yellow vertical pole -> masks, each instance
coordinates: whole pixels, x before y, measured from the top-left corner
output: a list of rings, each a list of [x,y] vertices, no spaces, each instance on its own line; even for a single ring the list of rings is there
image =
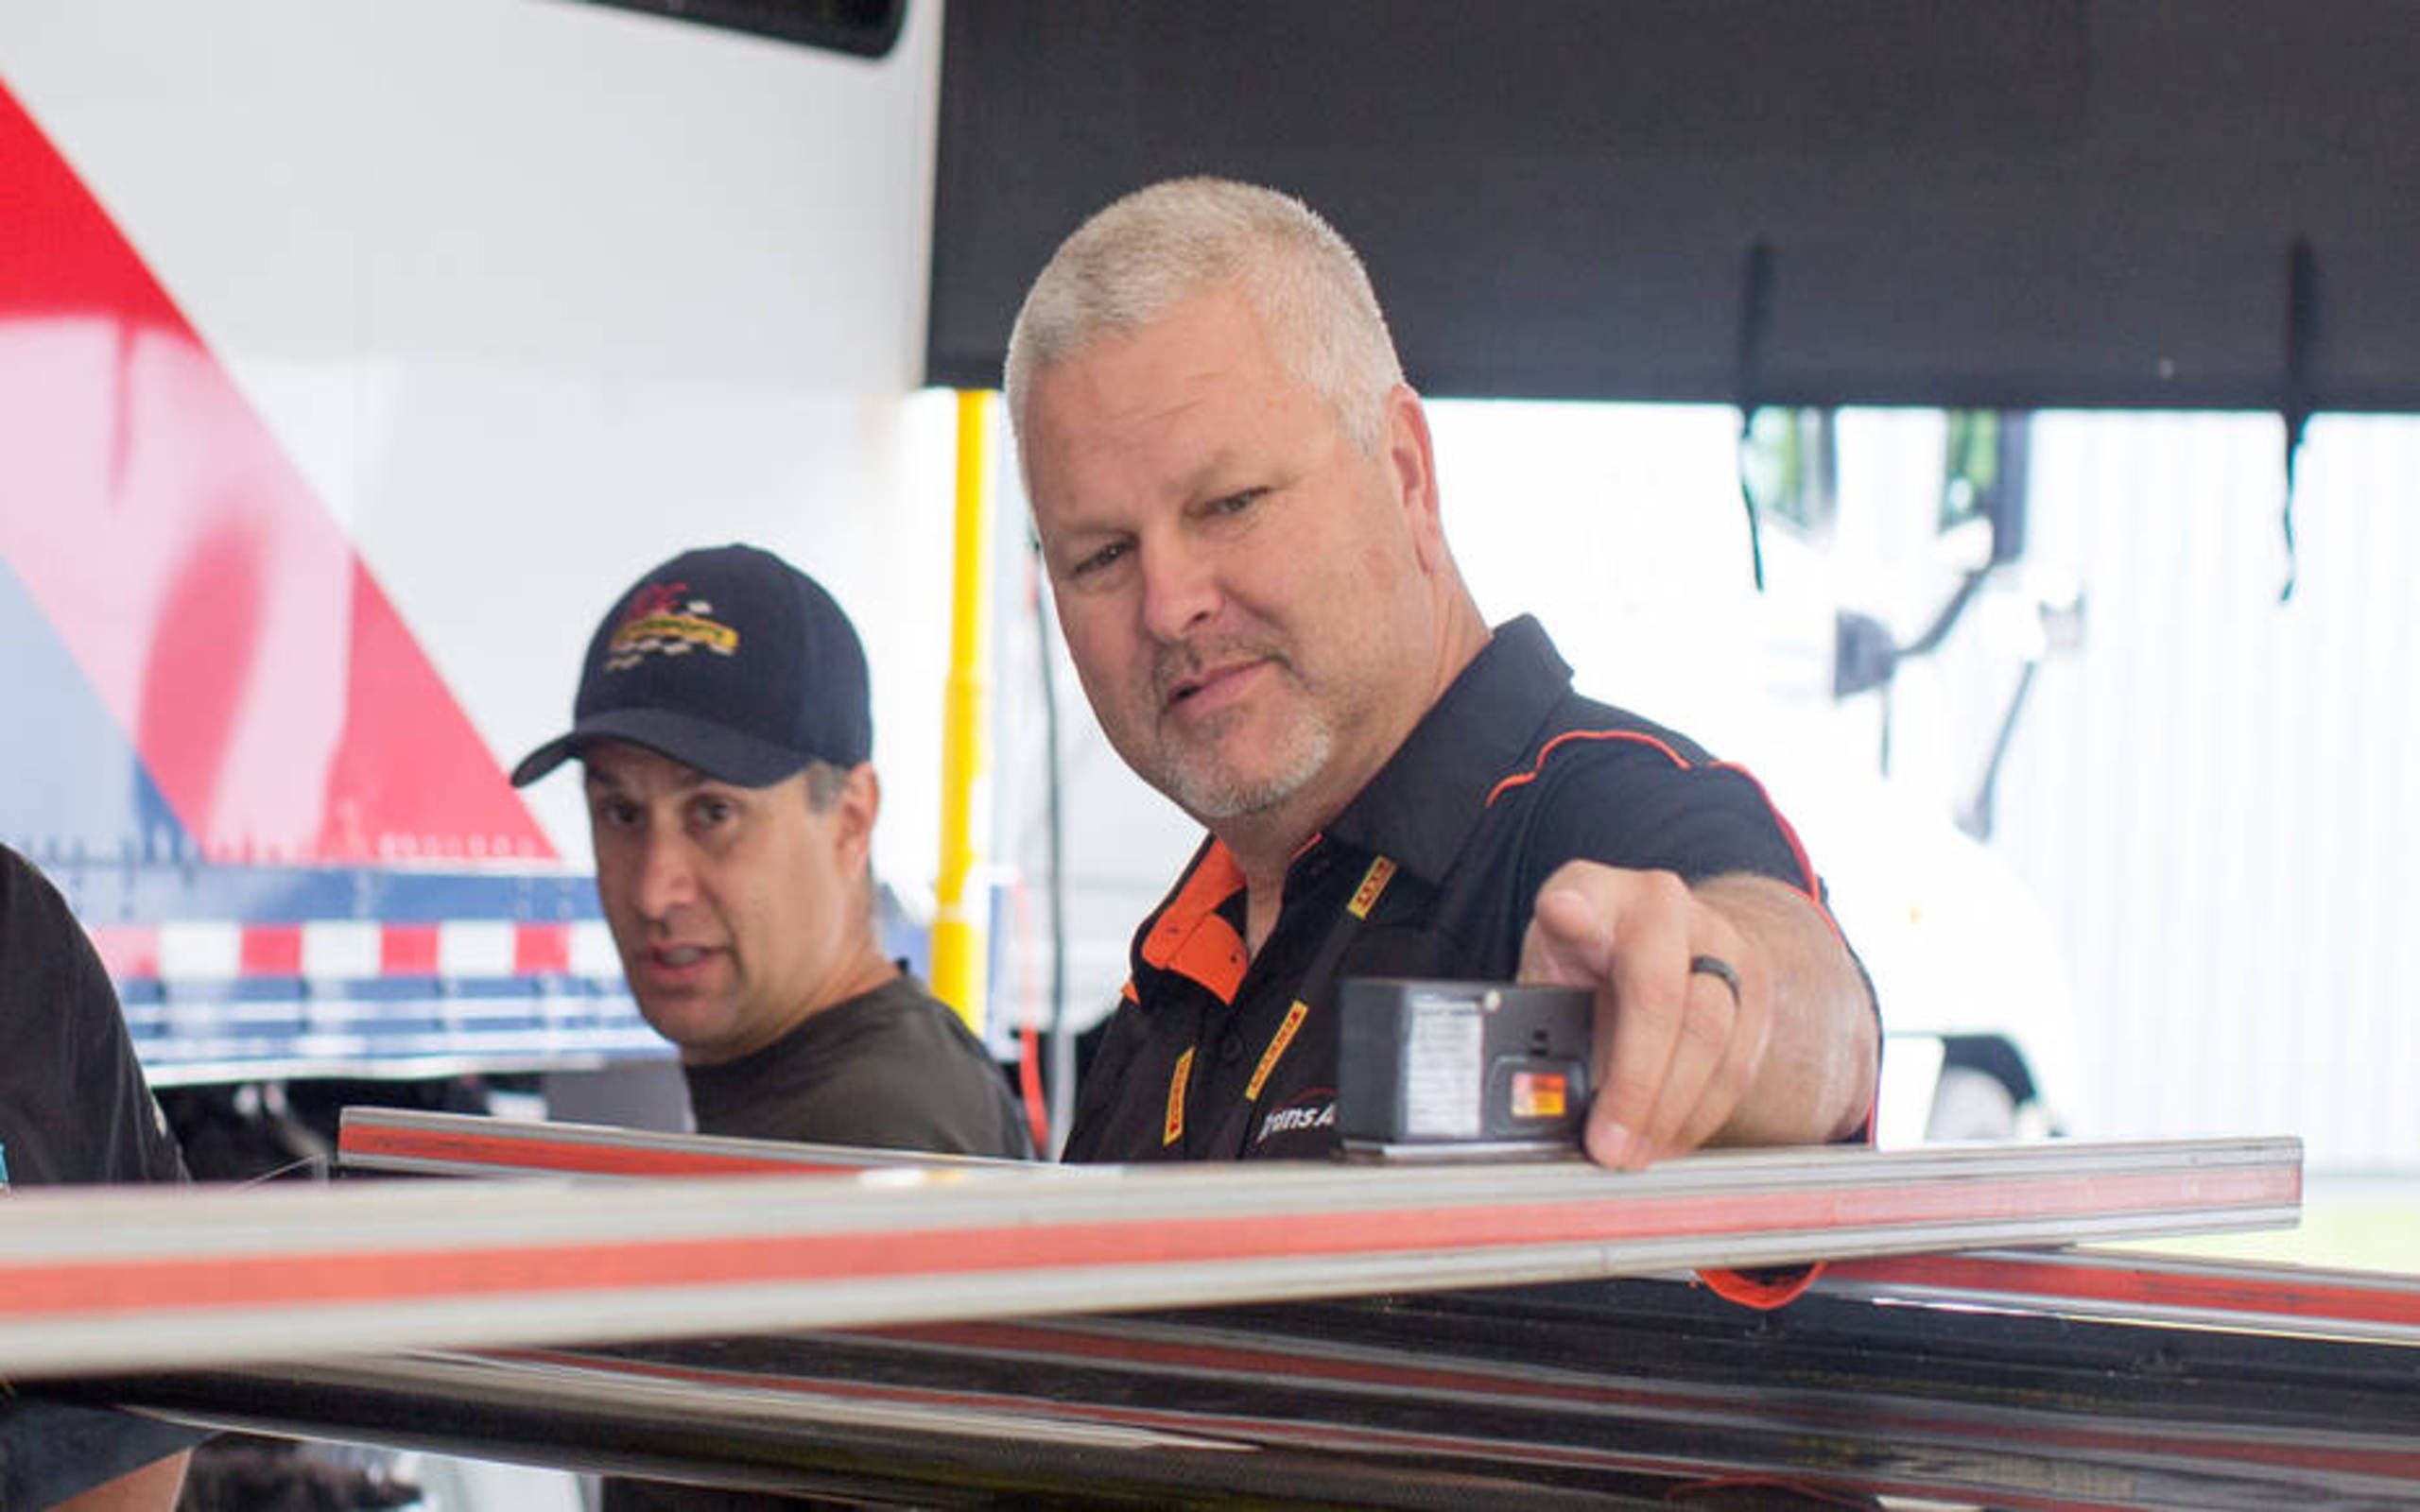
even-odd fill
[[[932,940],[933,990],[979,1034],[984,1028],[987,995],[988,888],[983,881],[981,822],[987,794],[990,602],[990,497],[985,482],[990,393],[965,390],[958,394],[958,414],[950,655],[945,695],[939,881]]]

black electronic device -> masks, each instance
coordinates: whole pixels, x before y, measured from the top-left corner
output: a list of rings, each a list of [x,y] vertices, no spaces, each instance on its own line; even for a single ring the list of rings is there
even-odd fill
[[[1346,1156],[1355,1159],[1443,1159],[1533,1158],[1561,1151],[1576,1154],[1592,1087],[1590,1061],[1593,994],[1582,988],[1424,979],[1354,978],[1341,984],[1340,1004],[1339,1130]]]

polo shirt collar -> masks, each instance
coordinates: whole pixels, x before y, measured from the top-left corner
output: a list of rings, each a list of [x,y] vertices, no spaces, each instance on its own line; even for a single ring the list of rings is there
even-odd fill
[[[1552,711],[1570,689],[1571,672],[1533,616],[1524,615],[1499,627],[1384,766],[1326,830],[1328,836],[1388,858],[1431,884],[1441,882],[1483,812],[1495,784],[1520,766]]]
[[[1205,987],[1222,1002],[1232,1004],[1250,963],[1239,930],[1223,913],[1226,903],[1243,890],[1243,874],[1231,850],[1216,837],[1206,837],[1169,897],[1145,923],[1136,940],[1135,953],[1142,965],[1164,971],[1174,971]]]

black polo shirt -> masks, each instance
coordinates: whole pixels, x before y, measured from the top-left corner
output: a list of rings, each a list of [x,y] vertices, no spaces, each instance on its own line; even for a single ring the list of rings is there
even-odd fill
[[[1569,669],[1532,618],[1502,626],[1367,787],[1289,866],[1280,918],[1257,957],[1246,960],[1242,873],[1224,845],[1209,839],[1132,942],[1130,981],[1083,1083],[1064,1158],[1075,1161],[1328,1157],[1336,1146],[1337,983],[1355,974],[1512,980],[1537,890],[1564,863],[1582,858],[1625,868],[1668,869],[1691,882],[1740,871],[1773,877],[1821,902],[1820,884],[1795,838],[1753,778],[1674,732],[1572,692]]]

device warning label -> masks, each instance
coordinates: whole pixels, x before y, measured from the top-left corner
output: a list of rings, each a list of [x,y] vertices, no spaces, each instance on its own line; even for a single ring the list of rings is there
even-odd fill
[[[1405,1136],[1413,1139],[1478,1139],[1482,1131],[1483,1027],[1479,1005],[1469,998],[1425,992],[1412,999],[1405,1057],[1402,1108]]]

